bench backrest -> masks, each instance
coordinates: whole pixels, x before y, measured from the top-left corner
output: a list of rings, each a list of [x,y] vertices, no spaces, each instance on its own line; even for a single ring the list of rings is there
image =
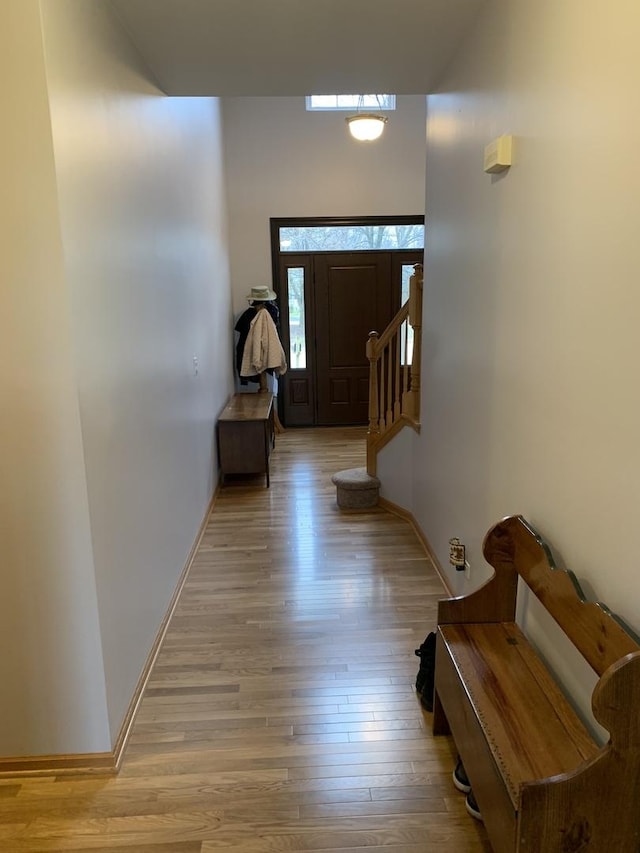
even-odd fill
[[[513,594],[515,607],[515,586],[519,575],[566,634],[597,674],[601,676],[609,666],[627,655],[640,651],[640,639],[617,617],[612,614],[604,604],[587,601],[576,577],[572,572],[558,566],[550,547],[522,516],[512,516],[502,520],[489,530],[484,540],[483,551],[485,558],[503,580],[502,587]]]

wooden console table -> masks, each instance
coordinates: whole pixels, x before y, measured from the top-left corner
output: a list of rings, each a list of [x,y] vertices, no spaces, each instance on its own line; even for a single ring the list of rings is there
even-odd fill
[[[273,395],[267,392],[235,394],[218,418],[218,452],[223,484],[226,474],[265,474],[267,488],[270,484],[269,469],[269,457],[275,441]]]

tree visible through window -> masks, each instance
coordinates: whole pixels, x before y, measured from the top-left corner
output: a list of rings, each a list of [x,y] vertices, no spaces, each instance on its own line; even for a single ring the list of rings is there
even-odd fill
[[[287,271],[287,295],[290,349],[289,358],[289,364],[292,369],[303,369],[307,367],[306,347],[305,314],[304,267],[289,267]]]
[[[279,230],[280,244],[280,251],[286,252],[330,251],[357,251],[411,249],[424,249],[424,224],[362,224],[327,226],[307,226],[291,227],[281,226]]]

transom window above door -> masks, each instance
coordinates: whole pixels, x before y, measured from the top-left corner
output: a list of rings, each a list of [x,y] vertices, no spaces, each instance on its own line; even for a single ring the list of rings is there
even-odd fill
[[[281,252],[358,251],[412,249],[424,249],[424,224],[419,222],[393,223],[375,224],[371,223],[335,225],[279,226],[279,247]]]
[[[374,329],[382,333],[408,297],[410,280],[415,264],[422,263],[424,251],[424,215],[403,215],[392,216],[272,218],[270,222],[273,268],[273,285],[280,304],[281,337],[289,368],[282,378],[278,394],[279,415],[286,426],[343,425],[366,424],[368,419],[370,370],[366,350],[369,333]],[[395,375],[407,370],[413,359],[412,330],[402,332],[394,359]]]

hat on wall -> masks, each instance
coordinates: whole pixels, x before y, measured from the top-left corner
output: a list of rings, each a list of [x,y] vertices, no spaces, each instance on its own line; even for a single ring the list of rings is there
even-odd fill
[[[265,286],[261,286],[259,287],[252,287],[250,292],[247,296],[247,299],[251,301],[271,301],[276,299],[276,293],[272,290]]]

